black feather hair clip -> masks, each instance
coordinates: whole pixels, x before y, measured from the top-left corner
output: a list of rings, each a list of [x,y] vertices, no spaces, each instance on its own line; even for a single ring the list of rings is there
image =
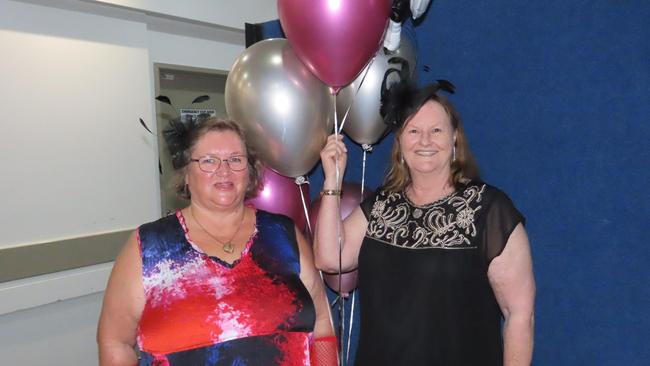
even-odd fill
[[[188,164],[189,160],[188,150],[191,146],[192,139],[197,127],[201,125],[204,120],[210,117],[208,114],[201,114],[196,117],[189,115],[184,118],[178,117],[169,119],[169,126],[162,131],[163,137],[171,156],[172,165],[174,169],[179,169]],[[164,95],[158,95],[155,99],[163,103],[170,105],[178,113],[170,98]],[[192,102],[192,104],[205,102],[211,98],[207,95],[202,95],[195,98]]]
[[[179,117],[169,120],[169,126],[162,131],[169,153],[170,151],[172,165],[174,169],[180,169],[189,163],[189,151],[192,142],[198,129],[207,119],[211,117],[209,114],[200,114],[197,116],[187,116],[183,120]]]
[[[169,127],[163,130],[163,136],[171,156],[172,165],[174,169],[179,169],[186,165],[189,157],[187,156],[186,152],[190,147],[193,132],[199,124],[194,118],[188,118],[185,122],[183,122],[180,117],[169,120]]]
[[[408,64],[399,60],[389,59],[388,63],[402,63],[401,69],[392,68],[386,71],[382,84],[380,113],[386,123],[394,130],[398,130],[408,118],[418,111],[423,104],[435,96],[441,90],[454,94],[455,89],[454,85],[449,81],[440,79],[433,83],[422,88],[418,88],[415,82],[410,76]],[[399,73],[400,80],[387,87],[387,82],[388,78],[391,73]]]

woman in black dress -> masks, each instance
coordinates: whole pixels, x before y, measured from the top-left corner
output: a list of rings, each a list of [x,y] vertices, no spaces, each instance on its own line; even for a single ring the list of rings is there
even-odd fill
[[[343,239],[342,270],[347,271],[358,267],[361,304],[360,334],[356,365],[439,365],[443,366],[530,365],[532,356],[535,288],[530,251],[523,218],[505,193],[479,180],[458,114],[448,100],[437,92],[441,89],[452,91],[452,85],[444,81],[419,89],[405,80],[392,86],[382,107],[387,122],[395,127],[396,137],[391,156],[391,166],[383,186],[367,199],[340,225],[338,190],[346,161],[346,149],[340,137],[330,136],[321,156],[325,177],[315,243],[316,265],[325,271],[334,272],[339,270],[338,225]],[[336,173],[337,159],[341,172]]]

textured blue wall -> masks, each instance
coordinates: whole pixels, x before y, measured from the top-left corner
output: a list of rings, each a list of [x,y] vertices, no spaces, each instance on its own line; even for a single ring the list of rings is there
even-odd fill
[[[647,190],[650,179],[650,50],[650,1],[547,1],[543,2],[454,0],[434,1],[423,22],[416,27],[422,66],[427,65],[431,72],[420,74],[422,81],[446,77],[457,85],[458,92],[453,98],[463,116],[471,143],[486,180],[503,188],[526,215],[533,251],[538,288],[535,364],[543,365],[650,365],[650,234],[650,195]]]
[[[528,2],[498,0],[487,2],[463,0],[434,0],[429,10],[414,27],[419,51],[419,78],[422,83],[440,78],[450,79],[457,87],[457,93],[451,97],[459,109],[485,180],[504,189],[527,218],[527,228],[532,244],[538,288],[535,365],[650,365],[650,236],[648,232],[650,221],[650,145],[647,141],[650,136],[650,2],[601,0]],[[392,139],[389,135],[369,157],[366,180],[373,189],[381,183]],[[347,180],[360,181],[361,149],[350,144],[350,163]],[[319,191],[322,177],[318,167],[311,176],[313,194]]]

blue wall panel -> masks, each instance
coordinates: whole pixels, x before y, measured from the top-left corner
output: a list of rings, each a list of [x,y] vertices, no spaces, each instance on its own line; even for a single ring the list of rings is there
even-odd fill
[[[432,71],[420,74],[423,82],[445,77],[457,83],[458,91],[452,98],[461,111],[472,146],[486,180],[506,190],[526,216],[533,250],[538,288],[535,364],[543,365],[650,365],[650,348],[646,346],[650,335],[650,253],[647,227],[650,222],[649,166],[650,104],[650,3],[643,1],[575,1],[525,2],[505,1],[477,2],[457,1],[434,1],[423,22],[416,27],[421,60]]]

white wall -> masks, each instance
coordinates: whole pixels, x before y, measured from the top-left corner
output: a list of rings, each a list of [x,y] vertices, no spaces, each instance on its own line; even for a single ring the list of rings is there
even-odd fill
[[[101,0],[96,2],[105,3],[144,11],[155,14],[167,15],[234,28],[243,29],[244,22],[256,23],[277,19],[277,1],[273,0],[159,0]]]
[[[153,62],[198,67],[228,71],[231,67],[235,59],[244,49],[243,44],[234,44],[224,43],[203,39],[194,38],[183,35],[176,35],[149,30],[148,35],[150,56]]]
[[[99,2],[60,0],[48,2],[0,0],[0,115],[0,163],[2,174],[3,209],[0,214],[0,248],[130,228],[160,216],[156,140],[137,123],[140,116],[155,128],[153,63],[157,62],[222,70],[228,70],[235,58],[243,49],[243,33],[223,32],[209,24],[196,25],[195,20],[221,26],[232,26],[216,18],[198,20],[200,14],[209,14],[219,4],[208,1],[183,2],[184,8],[175,15],[177,1],[121,2],[127,9],[109,11]],[[95,328],[101,300],[101,293],[110,269],[110,264],[89,267],[0,284],[0,363],[10,365],[96,365]],[[241,22],[251,1],[238,1],[231,21]],[[272,13],[263,16],[264,7],[251,6],[257,17],[247,21],[260,21],[276,17],[274,4]],[[148,7],[147,15],[128,9]],[[164,14],[165,18],[151,18],[156,13]]]
[[[3,56],[0,60],[0,106],[3,129],[0,138],[0,161],[6,175],[0,182],[0,191],[5,192],[4,205],[10,209],[0,211],[0,248],[17,245],[133,228],[139,223],[156,217],[159,205],[152,189],[156,181],[155,142],[139,125],[138,118],[151,119],[150,91],[153,81],[150,76],[147,32],[145,24],[42,7],[34,5],[5,1],[0,12],[0,36]],[[125,210],[125,203],[138,203]]]
[[[0,316],[0,362],[4,365],[24,365],[35,366],[42,365],[81,366],[97,364],[97,349],[95,345],[96,323],[100,310],[101,305],[102,293],[96,293],[60,302],[53,303],[6,315]]]

